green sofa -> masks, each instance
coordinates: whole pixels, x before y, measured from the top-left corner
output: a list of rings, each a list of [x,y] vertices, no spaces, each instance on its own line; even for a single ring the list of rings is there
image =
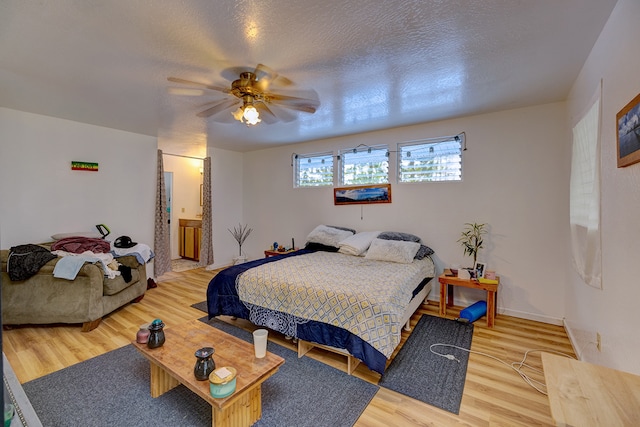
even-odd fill
[[[103,316],[130,302],[138,302],[145,294],[147,287],[146,265],[139,263],[133,255],[116,258],[118,262],[131,268],[132,278],[126,283],[121,274],[113,279],[106,278],[100,264],[84,263],[74,281],[53,277],[53,269],[60,258],[53,259],[43,266],[38,273],[24,281],[11,281],[7,272],[8,250],[0,250],[1,269],[0,276],[2,288],[2,325],[45,324],[65,323],[70,324],[81,323],[83,332],[91,331],[99,325]]]

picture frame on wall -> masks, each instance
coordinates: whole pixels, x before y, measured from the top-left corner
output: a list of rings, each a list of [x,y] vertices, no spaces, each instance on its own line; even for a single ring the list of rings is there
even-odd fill
[[[362,204],[391,203],[391,184],[376,184],[374,185],[369,185],[334,188],[334,204],[337,205]]]
[[[617,167],[619,168],[631,165],[640,161],[640,94],[639,94],[630,102],[616,115]]]
[[[480,262],[477,261],[474,266],[475,278],[476,279],[484,278],[486,269],[486,263]]]

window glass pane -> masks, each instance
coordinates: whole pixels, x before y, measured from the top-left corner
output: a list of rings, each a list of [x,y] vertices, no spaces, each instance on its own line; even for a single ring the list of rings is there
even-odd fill
[[[300,155],[296,155],[295,166],[295,187],[308,187],[329,186],[333,185],[333,153],[322,153],[324,154]]]
[[[341,185],[360,185],[384,183],[389,183],[388,171],[389,167],[387,154],[389,149],[385,146],[377,146],[375,147],[366,147],[357,149],[343,150],[340,152],[341,166],[341,172],[340,181]]]
[[[462,177],[462,160],[461,156],[462,136],[433,140],[427,140],[398,144],[398,182],[422,182],[445,181],[460,181]]]

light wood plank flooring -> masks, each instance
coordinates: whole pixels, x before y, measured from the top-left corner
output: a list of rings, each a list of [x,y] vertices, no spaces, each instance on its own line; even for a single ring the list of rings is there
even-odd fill
[[[191,308],[191,304],[205,300],[207,284],[216,272],[200,269],[178,273],[169,273],[158,279],[158,287],[148,291],[140,303],[128,305],[105,317],[98,328],[90,332],[82,333],[79,325],[23,326],[3,331],[3,349],[19,380],[23,383],[128,344],[134,339],[139,325],[160,317],[170,327],[204,315],[201,311]],[[356,425],[361,427],[394,426],[520,426],[552,425],[547,397],[526,384],[515,371],[496,360],[471,353],[460,414],[455,415],[386,389],[381,388],[361,416]],[[520,361],[528,349],[546,349],[574,355],[566,333],[562,327],[501,315],[497,315],[494,329],[487,328],[484,317],[475,323],[472,351],[487,353],[509,363]],[[346,372],[346,358],[314,348],[308,355]],[[413,317],[411,322],[414,326],[422,314],[438,315],[438,306],[432,303],[423,305]],[[380,377],[361,364],[353,374],[376,384]],[[541,369],[540,352],[532,352],[527,361],[531,366]],[[272,332],[269,339],[293,349],[294,345],[278,334]],[[236,324],[251,330],[253,325],[239,319]],[[535,380],[543,381],[543,374],[528,371]],[[456,318],[460,309],[447,310],[450,318]],[[403,343],[409,333],[403,331]]]

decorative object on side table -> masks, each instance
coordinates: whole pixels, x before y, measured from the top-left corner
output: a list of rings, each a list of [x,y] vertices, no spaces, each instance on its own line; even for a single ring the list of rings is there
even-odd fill
[[[194,374],[197,380],[203,381],[208,379],[210,374],[215,370],[215,362],[212,356],[215,351],[213,347],[204,347],[199,349],[194,353],[197,359],[194,368]]]
[[[239,225],[232,230],[228,228],[228,230],[233,236],[238,243],[239,247],[239,256],[234,258],[233,257],[234,265],[242,263],[246,261],[246,257],[242,255],[242,246],[245,241],[252,231],[252,228],[248,228],[248,225],[237,224]]]
[[[221,367],[211,373],[209,377],[210,385],[210,393],[213,398],[223,398],[232,394],[236,388],[236,378],[237,372],[235,368],[231,367]]]
[[[477,279],[484,278],[485,274],[486,267],[486,263],[476,261],[474,265],[475,278]]]
[[[148,342],[148,338],[150,333],[149,328],[150,324],[149,323],[145,323],[140,326],[139,330],[136,335],[136,340],[138,343],[145,344]]]
[[[483,235],[487,233],[486,228],[487,224],[465,223],[465,230],[461,233],[461,237],[457,240],[463,246],[465,255],[470,255],[473,259],[473,264],[475,267],[477,260],[477,256],[479,249],[483,248]]]
[[[163,329],[165,325],[164,324],[161,319],[155,319],[149,326],[149,330],[150,332],[147,343],[148,348],[157,348],[162,346],[165,342],[165,335]]]

